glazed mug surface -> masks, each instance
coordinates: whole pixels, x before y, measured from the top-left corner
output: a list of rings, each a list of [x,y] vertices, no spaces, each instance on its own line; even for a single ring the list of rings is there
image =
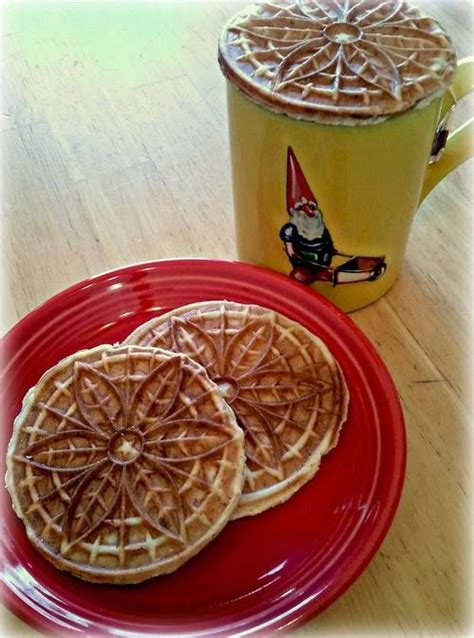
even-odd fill
[[[227,87],[234,204],[238,254],[241,260],[276,270],[313,287],[345,311],[352,311],[375,301],[388,291],[399,275],[413,219],[420,202],[443,177],[472,155],[472,138],[474,125],[472,120],[447,138],[446,120],[455,103],[473,88],[473,57],[459,62],[452,85],[445,94],[430,99],[401,114],[356,124],[327,124],[295,118],[269,110],[248,98],[228,80]],[[439,151],[445,145],[444,153],[438,159]]]

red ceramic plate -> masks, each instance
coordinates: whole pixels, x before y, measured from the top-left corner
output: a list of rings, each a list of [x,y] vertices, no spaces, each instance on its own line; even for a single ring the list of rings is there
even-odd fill
[[[4,493],[1,537],[4,553],[2,573],[5,601],[15,614],[47,633],[117,636],[178,633],[196,636],[263,635],[288,628],[318,613],[343,593],[367,565],[386,534],[398,504],[404,477],[406,449],[403,418],[397,393],[390,376],[374,348],[346,315],[315,293],[281,275],[240,263],[204,260],[176,260],[136,265],[98,276],[63,291],[24,318],[4,339],[2,395],[3,418],[2,443],[6,447],[23,396],[48,367],[76,350],[121,340],[137,325],[176,306],[207,299],[226,299],[269,307],[301,323],[325,341],[342,366],[351,394],[349,414],[336,449],[324,458],[318,475],[286,503],[257,516],[232,522],[208,547],[175,573],[134,586],[118,587],[88,584],[56,570],[30,547],[22,525],[12,512],[8,495]]]

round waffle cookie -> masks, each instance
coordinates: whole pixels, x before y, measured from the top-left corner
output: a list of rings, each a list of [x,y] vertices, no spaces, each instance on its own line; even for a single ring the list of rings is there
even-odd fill
[[[340,429],[346,418],[349,395],[340,367],[323,342],[300,325],[268,309],[224,301],[209,301],[179,308],[139,326],[125,342],[169,349],[186,354],[205,368],[210,376],[220,388],[245,433],[247,467],[243,494],[232,518],[258,513],[286,500],[316,473],[322,456],[336,445]]]
[[[194,555],[219,533],[230,517],[242,492],[245,459],[243,436],[233,414],[204,370],[186,356],[150,348],[104,346],[76,353],[49,370],[26,396],[8,448],[6,481],[16,513],[24,522],[29,539],[40,552],[58,568],[88,581],[117,584],[137,583],[154,576],[171,572]]]
[[[447,88],[452,79],[456,64],[456,56],[451,40],[438,23],[404,0],[273,0],[254,4],[242,10],[228,22],[223,31],[219,43],[219,62],[224,74],[241,91],[270,110],[285,113],[296,118],[319,119],[329,116],[337,118],[369,118],[405,111],[420,101]]]

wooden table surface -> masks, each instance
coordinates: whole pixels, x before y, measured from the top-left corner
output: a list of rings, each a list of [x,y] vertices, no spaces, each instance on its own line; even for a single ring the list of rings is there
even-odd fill
[[[145,260],[190,256],[235,258],[224,82],[216,61],[216,39],[221,25],[243,2],[172,2],[168,3],[13,3],[4,11],[4,102],[3,111],[4,194],[3,331],[47,298],[70,284],[114,267]],[[326,634],[361,635],[462,635],[469,625],[469,426],[471,389],[469,370],[472,265],[470,208],[472,171],[469,162],[450,176],[424,201],[415,219],[403,272],[394,288],[381,300],[351,316],[377,347],[398,386],[405,412],[408,440],[408,462],[405,486],[397,516],[379,552],[351,589],[321,615],[299,630],[298,635]],[[437,0],[428,5],[452,35],[462,56],[471,53],[472,4],[468,1],[445,2]],[[12,636],[35,634],[5,610],[4,627]],[[473,103],[459,107],[458,118],[465,119]]]

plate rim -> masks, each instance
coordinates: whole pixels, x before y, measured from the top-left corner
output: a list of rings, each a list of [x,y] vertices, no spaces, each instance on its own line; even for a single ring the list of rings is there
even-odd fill
[[[371,534],[370,541],[350,564],[336,586],[326,595],[323,604],[317,596],[285,611],[281,622],[269,615],[265,616],[268,631],[281,632],[301,625],[323,611],[344,594],[364,571],[376,554],[387,535],[399,505],[406,476],[407,450],[406,426],[400,397],[394,381],[383,359],[371,341],[347,314],[326,298],[313,289],[291,280],[283,274],[237,260],[194,257],[140,261],[104,271],[75,283],[59,291],[36,306],[11,327],[0,339],[2,348],[27,326],[53,305],[91,285],[99,284],[111,277],[119,277],[135,270],[148,270],[178,263],[182,265],[204,264],[217,267],[224,264],[254,272],[284,284],[297,287],[300,292],[314,297],[341,321],[360,339],[371,360],[377,365],[384,378],[384,383],[389,389],[385,400],[393,421],[398,424],[394,438],[394,449],[397,455],[393,463],[395,472],[391,480],[384,506],[376,527]],[[49,635],[63,635],[57,622],[48,618],[15,593],[1,578],[2,602],[12,613],[30,626]],[[68,628],[81,636],[102,629],[93,621],[87,618],[88,626],[84,628],[84,634],[72,626]],[[261,624],[245,631],[246,635],[259,635],[264,628]],[[134,629],[121,629],[125,636]],[[177,635],[164,632],[163,636]],[[137,626],[139,632],[144,629]]]

